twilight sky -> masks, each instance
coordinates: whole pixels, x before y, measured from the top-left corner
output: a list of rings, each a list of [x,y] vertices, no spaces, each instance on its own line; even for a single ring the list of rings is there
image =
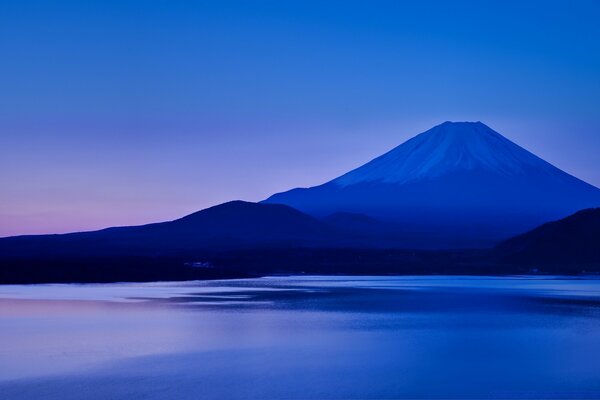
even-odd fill
[[[600,1],[301,1],[54,0],[50,1],[8,0],[0,3],[0,236],[82,230],[171,219],[230,199],[260,200],[277,191],[322,183],[359,165],[443,121],[479,120],[569,173],[600,187]]]

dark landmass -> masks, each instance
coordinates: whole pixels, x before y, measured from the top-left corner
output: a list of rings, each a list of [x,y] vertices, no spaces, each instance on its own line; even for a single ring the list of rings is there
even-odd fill
[[[491,249],[455,249],[433,250],[403,248],[404,238],[396,233],[393,225],[362,215],[341,213],[318,219],[283,205],[230,202],[198,212],[174,221],[134,227],[111,228],[99,231],[57,235],[24,236],[0,239],[0,283],[95,282],[181,280],[238,278],[274,274],[322,274],[377,275],[436,274],[442,275],[561,274],[587,274],[600,272],[600,209],[584,210],[562,220],[542,225],[534,230],[506,241]]]
[[[150,257],[146,256],[124,257],[64,257],[48,258],[0,259],[0,283],[103,282],[134,281],[167,281],[241,278],[280,274],[354,275],[496,275],[519,274],[555,274],[570,275],[600,273],[600,263],[589,264],[566,263],[545,265],[523,262],[508,262],[500,259],[493,250],[471,250],[439,251],[392,249],[320,248],[263,248],[217,252],[201,252],[187,255]]]
[[[0,284],[68,283],[97,283],[130,282],[175,281],[254,277],[256,274],[245,273],[240,270],[231,271],[224,268],[200,268],[189,265],[185,258],[171,257],[64,257],[46,258],[0,259]]]
[[[502,262],[516,264],[537,265],[544,268],[559,268],[563,265],[578,265],[582,268],[586,267],[591,270],[597,270],[600,263],[600,208],[593,208],[580,211],[570,216],[560,220],[544,224],[533,230],[505,241],[498,245],[495,252]]]
[[[215,252],[203,252],[155,257],[147,256],[128,256],[68,257],[0,259],[0,283],[101,282],[132,281],[155,281],[238,278],[278,274],[327,274],[372,275],[440,274],[488,274],[525,273],[529,270],[523,266],[508,270],[503,266],[489,265],[485,259],[485,251],[461,251],[455,252],[415,251],[394,249],[264,248]]]
[[[109,228],[97,231],[52,235],[19,236],[0,239],[0,258],[13,258],[100,257],[121,257],[126,256],[149,257],[164,257],[205,250],[221,250],[252,248],[266,244],[274,244],[291,247],[320,243],[333,240],[335,235],[327,225],[314,218],[287,206],[260,204],[238,201],[232,201],[197,212],[173,221],[137,226]]]

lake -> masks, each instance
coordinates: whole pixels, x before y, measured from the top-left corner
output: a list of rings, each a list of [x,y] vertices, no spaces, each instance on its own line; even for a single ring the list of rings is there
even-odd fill
[[[214,281],[64,285],[0,285],[0,399],[363,399],[432,398],[600,398],[600,280],[555,277],[405,277],[296,276]]]

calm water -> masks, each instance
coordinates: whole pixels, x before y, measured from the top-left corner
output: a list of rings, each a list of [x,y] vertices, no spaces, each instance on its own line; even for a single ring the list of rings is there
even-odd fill
[[[87,285],[0,286],[0,399],[243,399],[484,398],[600,398],[600,280],[550,278],[418,277],[278,277],[244,280],[174,283]]]

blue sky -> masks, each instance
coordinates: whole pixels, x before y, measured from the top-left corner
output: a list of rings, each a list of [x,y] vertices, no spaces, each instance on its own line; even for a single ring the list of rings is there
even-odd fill
[[[272,193],[293,187],[319,184],[365,162],[444,120],[479,120],[561,168],[599,187],[600,181],[600,23],[599,1],[389,1],[85,1],[7,1],[0,2],[0,187],[0,235],[69,231],[170,219],[229,199],[261,200]]]

